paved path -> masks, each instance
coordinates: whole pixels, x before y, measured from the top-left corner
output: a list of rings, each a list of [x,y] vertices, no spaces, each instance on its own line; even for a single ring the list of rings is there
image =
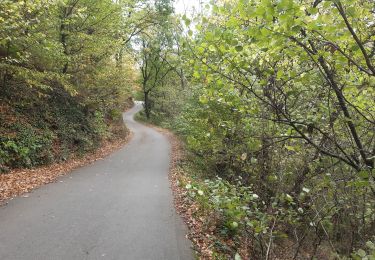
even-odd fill
[[[57,183],[46,185],[32,192],[28,198],[16,198],[7,205],[0,207],[0,260],[64,259],[68,260],[99,259],[126,259],[133,260],[161,259],[166,260],[193,259],[189,243],[185,236],[185,227],[173,208],[172,196],[167,176],[170,157],[170,148],[167,138],[156,131],[133,121],[133,115],[142,108],[139,104],[124,115],[125,122],[134,134],[131,141],[123,148],[110,156],[93,164],[76,170],[72,173],[59,179]]]

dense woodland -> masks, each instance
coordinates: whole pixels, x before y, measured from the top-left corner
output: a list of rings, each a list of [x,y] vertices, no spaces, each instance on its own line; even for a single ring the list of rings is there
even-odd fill
[[[187,157],[180,163],[181,173],[180,184],[197,207],[194,217],[205,220],[204,232],[210,235],[210,259],[375,259],[375,3],[371,0],[218,0],[205,4],[198,15],[179,15],[174,13],[172,0],[143,1],[79,0],[47,1],[0,1],[0,123],[0,164],[3,170],[15,167],[30,167],[69,158],[70,154],[81,153],[99,146],[102,139],[119,137],[125,131],[121,127],[121,112],[130,96],[143,100],[145,109],[137,118],[172,129],[186,143]]]
[[[116,2],[110,0],[34,1],[6,1],[0,1],[0,74],[1,78],[0,93],[0,134],[0,168],[4,171],[16,167],[30,167],[68,159],[73,155],[82,154],[98,147],[103,140],[124,136],[127,132],[122,123],[121,113],[125,107],[137,80],[137,72],[126,48],[131,37],[139,14],[133,14],[136,7],[134,1]]]

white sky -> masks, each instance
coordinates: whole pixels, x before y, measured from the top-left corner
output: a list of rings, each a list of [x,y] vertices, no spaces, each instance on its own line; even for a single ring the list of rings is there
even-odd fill
[[[204,4],[205,0],[175,0],[174,6],[175,8],[175,12],[178,14],[182,14],[182,15],[186,13],[188,16],[192,16],[188,14],[192,14],[200,11],[201,10],[200,6],[203,1]]]

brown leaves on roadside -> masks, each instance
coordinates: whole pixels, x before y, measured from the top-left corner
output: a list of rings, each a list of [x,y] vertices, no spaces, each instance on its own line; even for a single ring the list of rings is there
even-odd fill
[[[42,185],[53,182],[59,177],[67,174],[76,168],[92,163],[105,157],[114,151],[122,147],[130,138],[132,134],[128,134],[126,137],[110,141],[104,141],[100,148],[92,153],[86,155],[82,158],[74,158],[64,162],[31,169],[15,169],[6,174],[0,174],[0,202],[3,202],[8,199],[21,195],[41,186]]]
[[[210,251],[210,245],[212,245],[212,239],[211,239],[213,230],[207,229],[205,224],[206,220],[202,218],[198,218],[196,213],[199,209],[198,204],[190,199],[187,194],[187,190],[180,186],[179,183],[185,179],[187,184],[187,177],[178,165],[185,157],[185,150],[181,141],[171,132],[160,128],[154,127],[159,131],[166,135],[169,139],[172,147],[170,171],[169,176],[174,197],[174,202],[176,210],[183,219],[189,230],[188,238],[192,241],[194,249],[198,254],[200,259],[213,259],[213,254],[211,249]]]

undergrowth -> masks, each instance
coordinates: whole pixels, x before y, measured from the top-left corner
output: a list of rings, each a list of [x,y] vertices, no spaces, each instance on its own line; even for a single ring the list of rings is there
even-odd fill
[[[15,85],[12,89],[2,89],[0,104],[1,109],[0,118],[0,171],[5,172],[12,168],[28,168],[67,160],[73,156],[80,156],[99,147],[103,140],[125,136],[127,131],[122,122],[121,113],[111,113],[114,115],[106,115],[101,110],[91,111],[85,106],[80,103],[78,97],[72,96],[61,88],[52,92],[47,91],[41,96],[35,91],[29,89],[26,94],[18,89]]]

